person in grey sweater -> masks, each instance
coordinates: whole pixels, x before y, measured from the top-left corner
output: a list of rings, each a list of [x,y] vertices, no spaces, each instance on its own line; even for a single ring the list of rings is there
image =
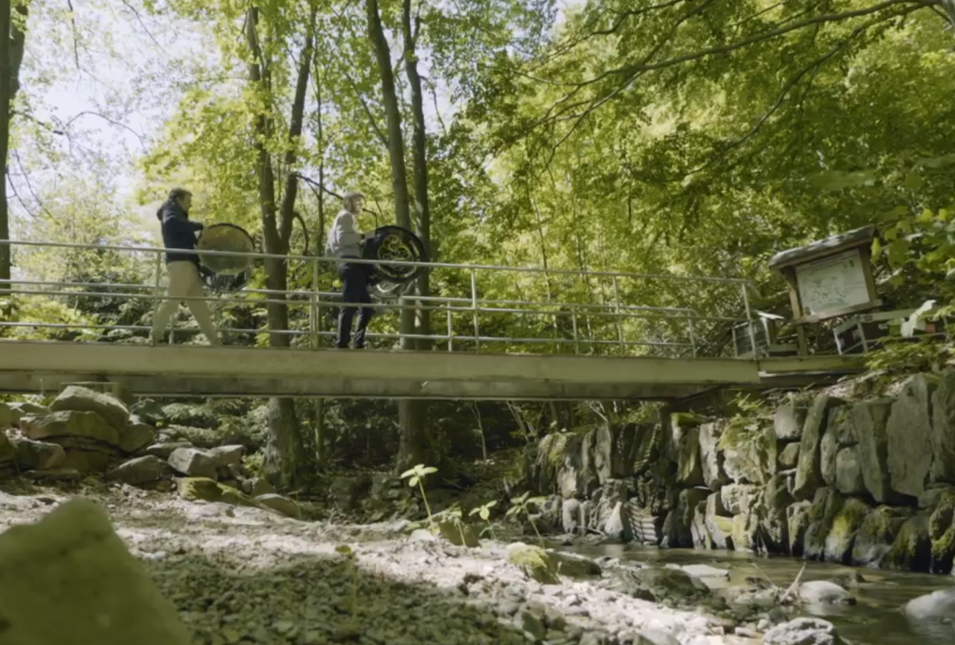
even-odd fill
[[[336,344],[338,348],[347,348],[351,337],[352,325],[356,311],[355,303],[370,304],[369,284],[374,268],[372,264],[360,264],[341,261],[338,265],[338,273],[343,283],[342,292],[345,305],[340,308]],[[359,259],[365,236],[357,230],[357,220],[364,204],[364,196],[359,192],[347,192],[343,198],[343,210],[338,213],[329,232],[326,252],[331,257]],[[374,314],[373,307],[361,307],[354,337],[354,348],[359,349],[364,348],[366,330]]]

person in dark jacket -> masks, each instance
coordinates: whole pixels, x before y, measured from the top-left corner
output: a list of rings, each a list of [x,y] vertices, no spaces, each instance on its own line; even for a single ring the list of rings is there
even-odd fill
[[[157,218],[161,221],[163,242],[166,250],[165,259],[169,276],[166,294],[167,298],[158,309],[153,322],[152,335],[153,344],[160,341],[171,319],[178,309],[179,303],[184,299],[198,322],[200,328],[212,345],[220,344],[207,303],[203,300],[190,299],[205,297],[199,271],[199,259],[196,253],[182,253],[177,251],[188,251],[196,249],[197,234],[203,230],[203,224],[190,220],[188,215],[193,195],[185,189],[176,188],[170,191],[168,198],[157,212]]]

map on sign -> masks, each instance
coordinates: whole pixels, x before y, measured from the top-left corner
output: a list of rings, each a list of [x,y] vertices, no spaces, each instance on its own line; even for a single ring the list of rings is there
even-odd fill
[[[796,268],[796,275],[799,294],[804,316],[820,316],[828,312],[865,304],[871,300],[866,281],[866,276],[859,253],[853,250],[807,264]]]

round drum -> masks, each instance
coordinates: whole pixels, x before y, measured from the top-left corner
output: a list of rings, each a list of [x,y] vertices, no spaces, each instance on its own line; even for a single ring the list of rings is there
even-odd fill
[[[388,262],[427,262],[427,255],[423,243],[415,233],[399,226],[391,225],[377,228],[369,239],[364,244],[362,258],[380,261],[375,265],[376,277],[379,282],[401,285],[408,284],[417,278],[421,271],[421,267],[409,266],[397,266]]]
[[[197,242],[197,247],[201,264],[210,271],[218,275],[236,276],[245,272],[252,266],[254,257],[233,257],[207,254],[202,251],[253,253],[255,249],[254,242],[251,236],[242,228],[228,223],[221,223],[205,227]]]

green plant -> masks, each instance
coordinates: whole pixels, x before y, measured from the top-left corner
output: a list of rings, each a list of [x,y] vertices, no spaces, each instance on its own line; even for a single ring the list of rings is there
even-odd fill
[[[461,509],[456,503],[446,510],[446,514],[455,527],[459,532],[462,544],[468,544],[464,532],[463,514]]]
[[[772,420],[772,412],[767,402],[758,397],[751,397],[745,394],[737,396],[732,402],[732,406],[737,410],[727,421],[719,441],[719,448],[723,450],[730,449],[739,449],[751,446],[758,443],[764,439],[763,427]]]
[[[546,501],[546,497],[529,497],[529,491],[517,498],[510,499],[512,505],[505,515],[509,517],[522,514],[526,515],[535,533],[542,548],[544,547],[544,541],[534,521],[531,506],[537,506],[538,510]]]
[[[419,464],[401,474],[400,479],[408,479],[408,483],[409,487],[413,487],[418,486],[420,492],[427,512],[429,525],[433,527],[434,523],[433,518],[423,485],[424,476],[438,472],[436,468]]]
[[[490,532],[492,539],[496,540],[497,539],[492,526],[489,520],[490,516],[490,509],[496,505],[496,500],[492,500],[479,507],[474,508],[469,512],[469,516],[479,515],[480,519],[486,522],[487,526],[486,530]]]
[[[346,545],[339,545],[335,547],[335,551],[344,557],[349,564],[352,571],[352,577],[353,581],[351,599],[351,611],[353,624],[357,626],[358,598],[357,599],[358,580],[357,555],[353,549]]]

